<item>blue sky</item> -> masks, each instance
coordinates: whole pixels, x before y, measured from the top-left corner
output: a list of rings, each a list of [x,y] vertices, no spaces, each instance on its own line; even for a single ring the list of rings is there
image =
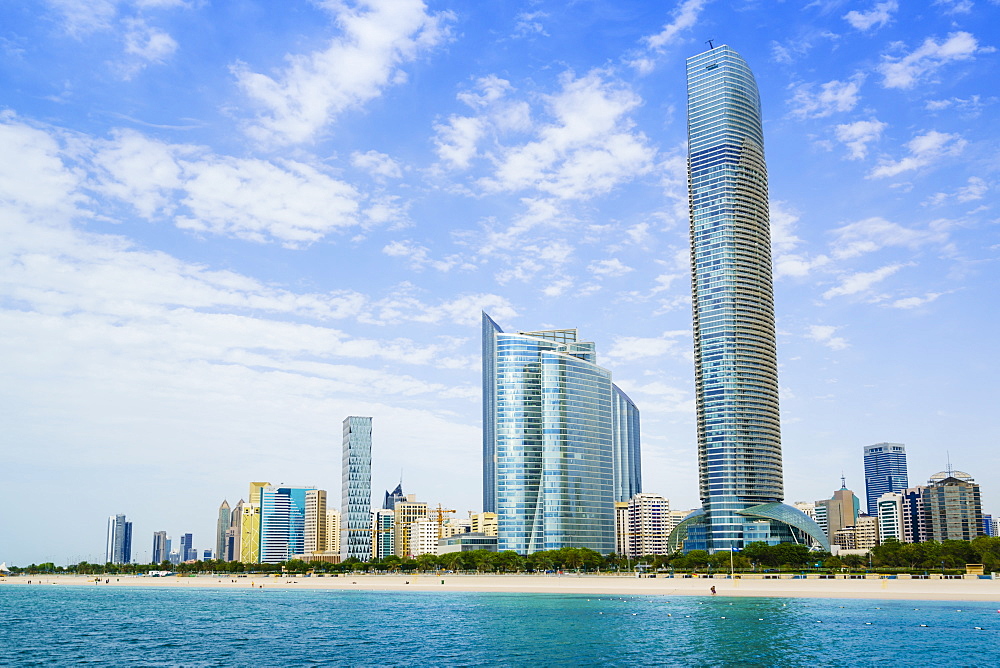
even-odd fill
[[[464,512],[481,509],[479,310],[486,309],[506,330],[577,327],[642,411],[644,490],[665,494],[677,509],[697,506],[686,200],[684,59],[714,41],[737,49],[756,73],[763,102],[775,259],[786,500],[828,499],[842,475],[863,498],[861,446],[885,440],[907,444],[911,485],[952,464],[981,482],[986,511],[1000,512],[997,403],[998,157],[1000,5],[994,0],[777,3],[593,1],[560,2],[342,1],[70,0],[0,2],[0,391],[4,513],[0,514],[0,559],[7,562],[101,560],[106,516],[123,511],[134,521],[136,559],[148,560],[152,531],[193,532],[197,548],[213,547],[214,513],[223,498],[235,504],[251,480],[320,486],[339,499],[341,421],[348,415],[374,416],[374,498],[399,480],[420,499]]]

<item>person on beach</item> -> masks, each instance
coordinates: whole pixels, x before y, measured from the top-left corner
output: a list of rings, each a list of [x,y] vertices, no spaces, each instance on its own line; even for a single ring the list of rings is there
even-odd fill
[[[717,588],[713,585],[710,589],[711,593],[713,596],[717,594],[716,589]]]

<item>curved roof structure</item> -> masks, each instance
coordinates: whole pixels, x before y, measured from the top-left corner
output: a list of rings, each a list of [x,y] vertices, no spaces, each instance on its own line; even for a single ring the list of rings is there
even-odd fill
[[[817,541],[826,551],[830,551],[830,544],[827,536],[817,523],[807,515],[794,507],[778,502],[773,502],[750,507],[736,512],[740,515],[778,521],[797,529]]]

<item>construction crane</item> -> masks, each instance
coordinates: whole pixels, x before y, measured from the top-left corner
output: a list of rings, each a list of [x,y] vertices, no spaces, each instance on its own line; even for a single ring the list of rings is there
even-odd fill
[[[443,536],[443,526],[445,519],[445,514],[454,513],[457,511],[453,509],[446,509],[439,503],[436,509],[431,510],[436,513],[436,521],[438,528],[438,537],[440,540]]]

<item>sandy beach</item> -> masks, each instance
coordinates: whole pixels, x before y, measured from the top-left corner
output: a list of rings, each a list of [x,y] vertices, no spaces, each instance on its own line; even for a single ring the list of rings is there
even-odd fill
[[[640,579],[633,576],[611,575],[499,575],[429,574],[395,575],[341,575],[337,577],[212,576],[204,575],[190,577],[102,576],[26,576],[0,579],[0,587],[12,585],[30,585],[161,587],[211,587],[223,589],[303,589],[442,592],[454,591],[512,593],[584,594],[602,596],[650,595],[661,596],[709,596],[714,585],[718,596],[739,597],[806,597],[970,601],[1000,601],[1000,580],[971,578],[957,579],[818,579],[763,579],[749,575],[738,579],[665,577]]]

